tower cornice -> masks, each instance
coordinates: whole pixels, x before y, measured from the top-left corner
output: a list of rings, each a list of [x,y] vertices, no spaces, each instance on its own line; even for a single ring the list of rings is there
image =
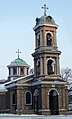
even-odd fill
[[[40,24],[36,26],[32,29],[35,31],[38,27],[46,26],[49,27],[55,27],[57,30],[58,26],[57,24]]]
[[[33,57],[37,55],[44,54],[49,54],[58,55],[56,54],[60,55],[61,53],[61,51],[37,51],[32,54]]]

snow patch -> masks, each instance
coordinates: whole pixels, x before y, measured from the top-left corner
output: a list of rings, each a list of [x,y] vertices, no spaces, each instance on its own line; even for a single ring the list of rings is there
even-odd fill
[[[72,117],[72,115],[66,115],[68,116],[62,115],[55,116],[57,115],[50,116],[38,115],[28,115],[24,114],[26,115],[22,114],[20,115],[16,114],[18,115],[12,114],[0,114],[0,119],[71,119]]]

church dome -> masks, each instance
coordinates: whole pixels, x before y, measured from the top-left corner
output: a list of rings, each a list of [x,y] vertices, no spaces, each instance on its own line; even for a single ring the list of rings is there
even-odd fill
[[[36,25],[43,24],[55,24],[55,22],[53,18],[49,15],[50,16],[44,15],[42,17],[38,18],[36,18]]]
[[[11,66],[28,66],[28,65],[25,61],[20,58],[16,58],[18,59],[13,60],[8,67]]]

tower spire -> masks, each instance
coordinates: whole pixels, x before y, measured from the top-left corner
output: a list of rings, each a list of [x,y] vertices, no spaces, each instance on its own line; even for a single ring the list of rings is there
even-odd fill
[[[44,14],[45,16],[48,8],[48,6],[47,8],[45,3],[43,8],[42,6],[42,9],[44,9]]]
[[[20,52],[21,53],[19,50],[18,48],[18,51],[15,52],[18,54],[18,59],[19,57]]]

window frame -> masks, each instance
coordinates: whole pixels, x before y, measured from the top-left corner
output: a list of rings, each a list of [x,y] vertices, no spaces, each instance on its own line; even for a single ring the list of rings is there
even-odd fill
[[[55,60],[51,58],[50,57],[47,61],[47,74],[50,75],[56,74],[55,73]],[[49,64],[48,63],[51,59],[52,63],[50,63],[54,65],[53,72],[49,74]]]
[[[52,47],[53,43],[53,33],[51,31],[47,31],[45,35],[46,41],[46,46],[51,47]],[[51,45],[47,45],[47,41],[48,43],[47,38],[47,34],[50,34],[52,39]]]
[[[25,105],[32,105],[32,95],[31,91],[26,91],[25,94]],[[26,94],[29,93],[30,93],[30,99],[31,99],[30,103],[27,103],[26,100]]]

